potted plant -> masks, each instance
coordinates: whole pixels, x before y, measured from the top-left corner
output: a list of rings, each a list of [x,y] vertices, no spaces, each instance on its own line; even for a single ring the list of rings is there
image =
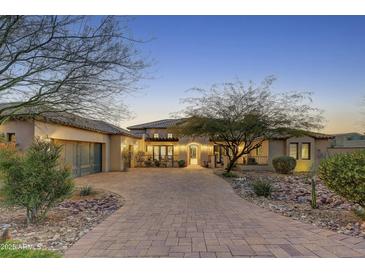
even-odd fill
[[[185,167],[185,160],[179,160],[178,163],[178,165],[180,168]]]

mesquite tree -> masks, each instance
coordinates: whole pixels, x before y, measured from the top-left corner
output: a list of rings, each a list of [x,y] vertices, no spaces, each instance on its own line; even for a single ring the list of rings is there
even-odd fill
[[[0,16],[0,103],[13,102],[12,104],[0,104],[0,123],[4,122],[10,118],[43,112],[66,111],[93,118],[119,120],[125,114],[127,109],[123,103],[123,96],[138,87],[136,83],[142,76],[142,71],[146,66],[146,62],[137,49],[137,44],[144,42],[133,39],[129,29],[127,18],[109,16],[105,17],[85,16]]]
[[[215,85],[208,89],[193,88],[200,95],[183,99],[183,103],[188,104],[180,115],[188,117],[184,122],[177,125],[174,129],[177,134],[188,136],[203,136],[207,137],[216,144],[222,144],[229,159],[227,169],[228,173],[240,157],[261,146],[263,141],[278,134],[283,133],[299,134],[307,130],[321,128],[322,116],[320,110],[312,106],[310,93],[293,92],[287,93],[275,93],[270,90],[275,77],[269,76],[260,85],[256,85],[251,82],[246,86],[240,81]]]

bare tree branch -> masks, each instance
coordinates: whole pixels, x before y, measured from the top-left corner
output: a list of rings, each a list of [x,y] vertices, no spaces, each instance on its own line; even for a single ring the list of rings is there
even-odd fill
[[[227,170],[229,171],[240,157],[261,146],[263,141],[282,132],[302,133],[304,131],[321,128],[323,119],[321,111],[312,106],[311,94],[296,92],[276,94],[271,91],[271,86],[275,78],[271,76],[265,79],[260,85],[255,85],[250,81],[247,87],[240,81],[213,85],[209,90],[194,87],[193,91],[198,92],[198,96],[190,97],[181,100],[187,107],[179,115],[188,118],[185,122],[177,125],[173,130],[179,135],[208,136],[215,144],[222,144],[230,161]]]
[[[27,114],[26,108],[30,107],[34,111],[70,111],[79,115],[97,119],[118,120],[129,115],[126,107],[123,103],[124,96],[138,89],[137,83],[143,76],[143,71],[147,66],[146,62],[137,49],[137,44],[144,42],[128,34],[128,26],[118,18],[110,16],[102,17],[68,16],[0,16],[0,103],[16,102],[0,106],[0,123],[17,116]]]

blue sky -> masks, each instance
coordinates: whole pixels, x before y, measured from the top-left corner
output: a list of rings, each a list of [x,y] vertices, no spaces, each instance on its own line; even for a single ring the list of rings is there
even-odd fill
[[[324,131],[330,133],[350,131],[364,131],[361,127],[360,102],[365,93],[365,17],[332,16],[136,16],[130,25],[135,37],[153,40],[142,45],[143,53],[154,59],[155,63],[148,71],[154,78],[142,82],[145,88],[137,94],[128,98],[127,102],[135,114],[135,119],[123,122],[123,126],[165,118],[182,107],[178,100],[189,95],[185,91],[193,87],[208,87],[212,84],[237,79],[259,82],[266,76],[274,74],[278,78],[272,90],[280,92],[293,90],[314,92],[314,103],[324,110],[327,121]]]

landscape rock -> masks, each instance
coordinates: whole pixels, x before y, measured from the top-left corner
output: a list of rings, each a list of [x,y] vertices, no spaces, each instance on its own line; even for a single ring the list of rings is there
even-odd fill
[[[342,233],[348,235],[365,238],[365,224],[353,213],[355,205],[347,201],[328,189],[320,179],[316,178],[317,206],[316,210],[311,208],[311,183],[306,175],[287,175],[277,174],[270,172],[263,172],[245,171],[241,173],[235,172],[241,177],[235,178],[223,178],[230,182],[235,192],[243,198],[263,207],[300,221]],[[251,183],[257,180],[261,180],[270,181],[273,187],[271,198],[257,197],[252,188]]]
[[[24,210],[15,207],[7,208],[0,206],[0,228],[7,227],[13,238],[36,249],[43,248],[60,251],[62,253],[84,235],[123,205],[123,199],[118,195],[113,193],[102,191],[102,193],[96,197],[73,200],[67,200],[61,203],[50,211],[47,218],[43,221],[37,224],[26,225],[25,214]]]

